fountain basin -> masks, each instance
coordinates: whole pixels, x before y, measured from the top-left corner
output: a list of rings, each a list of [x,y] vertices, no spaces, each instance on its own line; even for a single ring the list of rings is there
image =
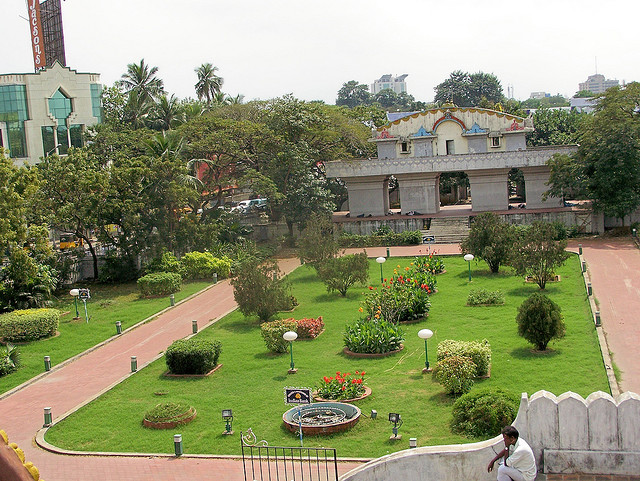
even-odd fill
[[[358,422],[361,412],[359,408],[354,405],[340,402],[320,402],[289,409],[283,415],[283,420],[287,428],[292,432],[297,432],[299,428],[299,411],[302,416],[302,431],[304,435],[325,435],[345,431],[349,429]]]

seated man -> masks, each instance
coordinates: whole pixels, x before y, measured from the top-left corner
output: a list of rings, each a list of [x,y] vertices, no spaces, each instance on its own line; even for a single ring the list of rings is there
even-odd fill
[[[497,478],[498,481],[534,481],[537,472],[534,455],[532,450],[525,440],[519,438],[519,434],[516,428],[512,426],[506,426],[502,431],[505,448],[492,459],[488,466],[488,472],[492,472],[495,462],[502,457],[505,460],[499,464]]]

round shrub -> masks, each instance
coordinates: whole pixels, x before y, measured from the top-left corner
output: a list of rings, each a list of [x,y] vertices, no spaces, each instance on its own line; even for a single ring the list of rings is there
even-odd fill
[[[59,324],[60,313],[57,309],[42,308],[40,309],[34,309],[18,310],[0,315],[0,338],[7,342],[28,342],[55,335]]]
[[[286,353],[288,349],[289,343],[283,339],[282,335],[286,332],[291,331],[297,332],[297,322],[291,318],[290,319],[278,320],[261,323],[261,333],[267,347],[271,352],[280,353]]]
[[[490,438],[498,435],[503,427],[510,424],[515,420],[519,406],[519,398],[517,394],[498,388],[493,388],[471,392],[460,397],[453,405],[453,418],[451,424],[452,432],[471,437],[477,437]]]
[[[214,273],[217,274],[218,280],[229,277],[231,266],[231,260],[225,257],[221,258],[217,258],[208,252],[189,252],[182,257],[180,261],[182,265],[182,273],[185,279],[212,279]]]
[[[357,353],[382,354],[401,349],[404,336],[402,329],[396,324],[389,322],[384,319],[377,319],[360,319],[347,326],[343,337],[345,346],[352,352]]]
[[[459,395],[470,391],[473,384],[473,380],[476,370],[476,366],[470,358],[462,356],[454,355],[445,358],[438,362],[434,371],[436,381],[442,384],[448,394],[455,395]]]
[[[437,360],[440,361],[452,355],[462,356],[470,358],[474,363],[476,367],[475,376],[487,376],[491,360],[491,349],[488,339],[480,341],[466,341],[444,340],[437,344]]]
[[[145,268],[146,273],[158,272],[169,272],[180,273],[182,266],[180,262],[172,252],[164,251],[160,257],[154,258]]]
[[[5,347],[0,345],[0,377],[10,373],[16,371],[20,365],[20,354],[16,347],[6,343]]]
[[[165,353],[165,360],[169,371],[173,374],[183,374],[202,375],[207,373],[213,369],[218,363],[218,359],[221,351],[221,343],[218,341],[210,341],[202,339],[191,338],[177,340],[171,344]]]
[[[545,295],[538,293],[534,293],[519,306],[516,319],[518,326],[518,333],[528,341],[536,346],[538,350],[542,351],[546,350],[548,343],[553,339],[558,339],[563,337],[565,333],[565,327],[560,307]]]
[[[180,274],[168,272],[156,272],[154,273],[148,274],[138,279],[137,284],[143,297],[163,296],[177,292],[181,289],[182,278]]]

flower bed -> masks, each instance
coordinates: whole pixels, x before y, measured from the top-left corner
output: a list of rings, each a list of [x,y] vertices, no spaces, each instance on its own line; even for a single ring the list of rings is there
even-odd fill
[[[365,371],[355,371],[355,376],[348,372],[344,373],[337,371],[335,375],[330,377],[324,376],[322,381],[316,387],[317,400],[329,401],[336,400],[344,401],[361,398],[365,394],[366,388],[364,384]]]

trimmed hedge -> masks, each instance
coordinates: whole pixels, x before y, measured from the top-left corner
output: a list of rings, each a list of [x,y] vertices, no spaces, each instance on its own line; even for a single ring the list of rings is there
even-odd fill
[[[180,291],[182,282],[182,278],[180,274],[168,272],[157,272],[149,274],[138,279],[137,284],[143,297],[161,296],[171,294]]]
[[[181,339],[173,342],[165,352],[165,360],[169,371],[173,374],[189,374],[202,375],[207,373],[213,369],[218,363],[219,356],[221,351],[221,345],[220,341],[212,341],[195,338]]]
[[[467,300],[467,305],[471,306],[494,305],[501,305],[505,303],[505,297],[503,293],[499,290],[495,291],[490,291],[486,289],[482,288],[480,289],[470,290]]]
[[[455,395],[463,394],[470,391],[474,383],[473,379],[477,368],[471,358],[463,356],[453,355],[440,360],[437,364],[434,370],[434,375],[437,382],[442,384],[448,394]]]
[[[0,338],[7,342],[28,342],[55,335],[59,324],[60,313],[57,309],[42,308],[40,309],[34,309],[18,310],[0,315]]]
[[[261,333],[267,348],[271,351],[277,353],[286,353],[288,348],[288,342],[283,339],[283,334],[288,331],[292,331],[297,332],[298,323],[294,319],[290,318],[291,319],[277,320],[263,323],[260,325],[261,329]]]
[[[340,236],[338,240],[340,247],[370,247],[396,245],[417,245],[422,243],[422,235],[420,230],[415,231],[405,231],[398,233],[388,232],[382,235],[373,235],[369,236],[353,234],[343,232]]]
[[[491,348],[487,339],[480,341],[467,341],[445,340],[441,341],[437,347],[437,360],[440,361],[451,356],[462,356],[470,358],[476,366],[475,376],[487,376],[491,359]]]
[[[212,279],[215,272],[219,280],[229,277],[231,268],[231,260],[225,257],[221,258],[217,258],[208,252],[189,252],[182,257],[180,261],[182,265],[182,273],[185,279]]]
[[[488,438],[499,435],[503,427],[509,425],[515,420],[519,406],[519,395],[499,388],[494,388],[471,392],[460,397],[453,405],[453,418],[451,424],[452,431],[466,436]]]

